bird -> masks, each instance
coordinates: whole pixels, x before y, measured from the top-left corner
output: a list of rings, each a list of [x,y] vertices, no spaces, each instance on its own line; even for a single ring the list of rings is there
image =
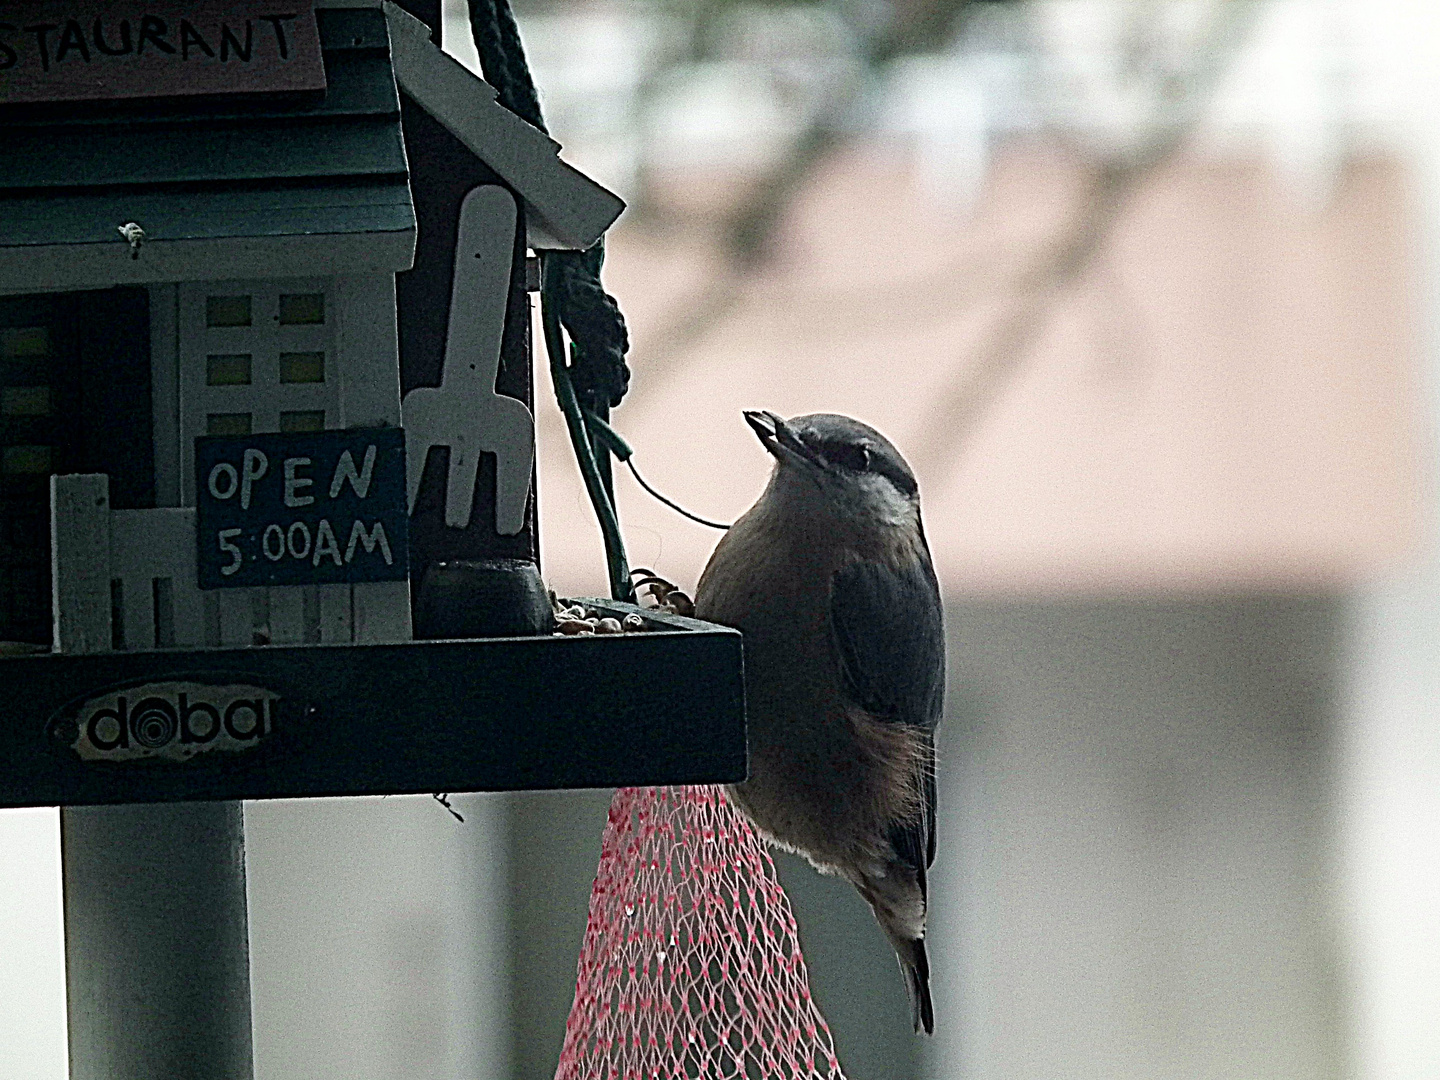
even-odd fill
[[[894,445],[874,428],[847,416],[821,413],[785,419],[764,409],[742,414],[774,461],[768,484],[754,505],[733,524],[717,544],[696,587],[695,616],[743,632],[749,763],[748,779],[727,787],[728,797],[770,843],[803,856],[820,872],[847,879],[867,902],[894,951],[907,985],[915,1031],[933,1034],[934,1020],[925,937],[927,873],[935,857],[936,774],[935,731],[943,708],[945,657],[942,602],[921,519],[916,475]]]

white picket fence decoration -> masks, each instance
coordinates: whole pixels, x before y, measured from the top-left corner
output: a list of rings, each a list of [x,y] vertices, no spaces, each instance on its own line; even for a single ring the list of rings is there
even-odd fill
[[[52,477],[52,561],[56,641],[84,641],[84,647],[66,651],[144,650],[152,648],[409,641],[411,636],[408,582],[397,582],[211,590],[197,588],[194,508],[111,510],[107,477],[100,473]],[[109,633],[81,628],[82,621],[88,628],[109,627]]]

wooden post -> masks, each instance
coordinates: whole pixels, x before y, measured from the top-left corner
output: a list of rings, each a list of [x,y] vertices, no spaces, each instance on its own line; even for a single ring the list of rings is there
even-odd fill
[[[70,1080],[251,1080],[253,1073],[242,805],[238,801],[68,808],[61,811]],[[110,562],[110,510],[106,475],[51,477],[55,643],[60,652],[101,652],[111,647]]]

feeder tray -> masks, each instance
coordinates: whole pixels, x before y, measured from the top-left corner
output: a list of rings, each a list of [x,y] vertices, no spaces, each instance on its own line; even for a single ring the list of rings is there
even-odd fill
[[[638,613],[649,629],[616,635],[503,638],[394,644],[180,650],[16,657],[0,659],[0,761],[0,806],[72,805],[190,800],[514,790],[734,782],[746,775],[740,634],[727,628],[616,602],[586,600],[618,618]],[[130,729],[122,748],[116,713],[122,696]],[[139,706],[147,711],[148,728],[133,715]]]

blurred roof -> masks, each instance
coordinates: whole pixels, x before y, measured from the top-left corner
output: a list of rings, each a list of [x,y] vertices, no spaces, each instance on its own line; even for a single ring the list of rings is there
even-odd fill
[[[1049,289],[1050,251],[1083,206],[1088,173],[1056,147],[1029,143],[1000,151],[976,206],[959,211],[893,148],[877,145],[833,158],[793,206],[776,259],[716,292],[706,287],[727,271],[708,237],[621,226],[612,239],[606,277],[630,319],[636,341],[634,390],[615,416],[649,481],[699,514],[728,520],[742,511],[763,487],[769,461],[739,417],[741,408],[849,412],[885,430],[910,458],[921,479],[926,524],[942,580],[950,591],[1046,592],[1325,587],[1361,578],[1415,551],[1423,534],[1409,218],[1402,168],[1385,157],[1356,158],[1343,165],[1328,201],[1300,200],[1261,162],[1182,156],[1142,179],[1122,202],[1108,237],[1075,280]],[[546,577],[564,592],[592,592],[603,587],[600,543],[555,409],[541,409],[541,508]],[[692,585],[717,537],[650,500],[622,473],[616,481],[632,562]],[[690,335],[707,307],[716,317]]]

